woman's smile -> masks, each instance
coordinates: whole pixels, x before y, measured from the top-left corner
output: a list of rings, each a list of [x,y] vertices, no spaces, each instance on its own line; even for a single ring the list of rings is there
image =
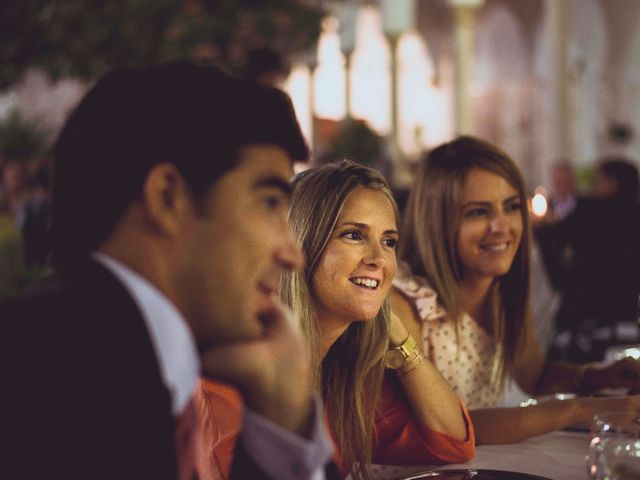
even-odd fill
[[[318,306],[317,313],[319,321],[327,320],[333,323],[348,324],[355,321],[367,321],[376,317],[388,294],[397,267],[395,250],[398,238],[395,210],[384,192],[363,187],[357,187],[348,197],[315,270],[313,277],[313,292]]]

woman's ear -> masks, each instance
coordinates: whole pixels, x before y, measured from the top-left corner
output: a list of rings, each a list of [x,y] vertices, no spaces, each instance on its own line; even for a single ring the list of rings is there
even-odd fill
[[[170,163],[162,163],[153,167],[147,175],[143,185],[142,200],[145,215],[151,226],[160,233],[172,235],[179,231],[186,215],[194,210],[192,197],[183,177],[175,165]]]

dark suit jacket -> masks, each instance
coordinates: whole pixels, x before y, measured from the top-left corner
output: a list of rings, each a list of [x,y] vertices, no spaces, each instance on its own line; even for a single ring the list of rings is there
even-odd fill
[[[560,327],[579,328],[584,320],[593,319],[600,325],[607,325],[617,321],[635,321],[637,317],[637,305],[640,288],[640,209],[637,204],[613,199],[608,200],[580,198],[573,212],[562,221],[538,229],[537,235],[545,263],[552,276],[553,283],[563,291],[563,301],[558,317]],[[567,262],[562,253],[568,246],[572,258]]]
[[[0,478],[9,480],[28,479],[133,479],[176,480],[177,472],[174,445],[174,424],[169,393],[161,380],[159,366],[143,318],[127,291],[109,272],[96,262],[88,261],[63,281],[51,282],[32,295],[0,304]],[[232,469],[232,479],[268,479],[247,453],[241,442],[237,446]],[[339,478],[334,464],[327,465],[328,478]]]
[[[27,478],[101,479],[134,478],[175,479],[177,474],[174,446],[174,425],[169,393],[161,380],[159,368],[147,330],[139,311],[122,285],[106,270],[94,262],[87,262],[64,282],[29,297],[0,305],[0,478],[14,479]]]

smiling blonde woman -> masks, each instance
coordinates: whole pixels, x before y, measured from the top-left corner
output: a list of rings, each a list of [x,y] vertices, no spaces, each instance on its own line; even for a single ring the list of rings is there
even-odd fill
[[[634,416],[640,408],[640,397],[582,398],[566,401],[553,401],[526,408],[494,408],[502,394],[505,382],[513,380],[525,391],[533,395],[610,387],[638,387],[640,383],[640,363],[626,359],[607,368],[545,362],[533,335],[529,310],[529,273],[530,239],[527,201],[521,176],[514,162],[501,150],[476,138],[460,137],[429,152],[421,161],[409,199],[403,226],[400,256],[407,266],[395,281],[392,299],[393,310],[412,334],[421,340],[422,351],[436,366],[471,410],[478,443],[508,443],[589,420],[601,410],[626,410]]]
[[[284,275],[281,293],[284,303],[291,307],[294,317],[301,321],[311,355],[317,390],[322,394],[329,426],[338,450],[338,459],[344,473],[350,472],[357,478],[368,478],[369,474],[363,466],[371,462],[396,465],[458,463],[469,460],[474,455],[474,435],[464,407],[449,386],[429,361],[425,361],[415,342],[401,322],[390,315],[387,299],[396,270],[396,246],[398,242],[397,207],[385,181],[375,170],[347,161],[306,170],[295,178],[290,221],[305,254],[305,264],[302,271]]]

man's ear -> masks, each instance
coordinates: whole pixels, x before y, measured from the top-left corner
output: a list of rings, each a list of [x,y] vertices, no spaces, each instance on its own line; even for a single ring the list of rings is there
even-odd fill
[[[152,227],[163,233],[172,234],[179,231],[185,216],[193,211],[193,200],[184,178],[174,164],[168,163],[162,163],[153,167],[147,174],[143,187],[142,198],[145,214]]]

